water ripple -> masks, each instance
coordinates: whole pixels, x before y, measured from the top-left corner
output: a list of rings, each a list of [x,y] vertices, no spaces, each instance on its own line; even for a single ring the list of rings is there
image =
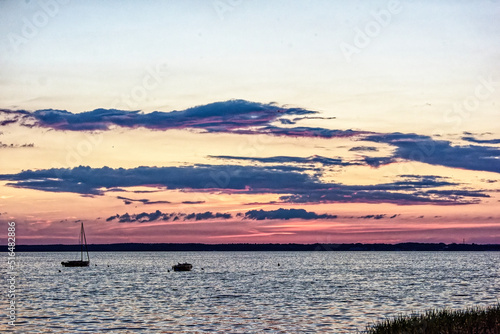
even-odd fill
[[[352,333],[364,329],[366,324],[403,313],[419,312],[431,308],[460,308],[472,306],[497,304],[500,291],[500,253],[351,252],[229,252],[181,253],[168,252],[164,253],[93,253],[92,264],[98,265],[87,268],[62,268],[59,263],[67,258],[67,253],[19,253],[18,318],[18,331],[29,333],[73,333],[77,332],[104,333],[317,333],[325,332]],[[192,272],[169,272],[171,265],[180,261],[189,261],[195,266]],[[4,320],[0,327],[5,328],[7,324]]]

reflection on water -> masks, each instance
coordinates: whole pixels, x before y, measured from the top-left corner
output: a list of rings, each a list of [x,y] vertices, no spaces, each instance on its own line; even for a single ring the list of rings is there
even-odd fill
[[[496,304],[500,295],[500,253],[384,252],[262,252],[106,253],[91,253],[91,266],[87,268],[64,268],[59,263],[71,257],[71,253],[18,253],[18,333],[196,333],[206,332],[229,333],[284,333],[353,332],[364,329],[366,324],[386,317],[434,308],[460,308],[479,305],[483,306]],[[195,265],[192,272],[168,272],[173,264],[186,261]],[[0,329],[6,329],[7,321],[3,317]],[[2,295],[3,309],[7,308],[5,295]]]

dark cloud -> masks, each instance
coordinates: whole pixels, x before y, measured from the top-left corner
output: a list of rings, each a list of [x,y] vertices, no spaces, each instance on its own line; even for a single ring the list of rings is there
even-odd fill
[[[368,215],[357,217],[359,219],[375,219],[377,220],[385,218],[387,216],[384,214],[378,214],[376,215]]]
[[[128,111],[113,109],[100,109],[79,113],[72,113],[66,110],[46,109],[30,112],[23,110],[0,110],[0,115],[8,124],[18,122],[26,126],[36,126],[62,130],[82,131],[107,130],[113,125],[128,128],[142,127],[161,130],[190,128],[195,129],[203,129],[209,132],[227,132],[241,134],[266,134],[280,136],[333,138],[338,137],[350,137],[362,134],[368,134],[372,132],[348,130],[335,130],[316,127],[300,127],[284,128],[270,125],[275,121],[279,121],[285,125],[290,125],[305,119],[334,119],[335,117],[310,116],[319,112],[299,108],[281,107],[274,103],[267,104],[240,100],[230,100],[195,107],[180,111],[143,113],[139,111]],[[292,119],[289,116],[300,116]]]
[[[106,130],[113,126],[132,128],[141,127],[164,130],[182,128],[203,129],[209,132],[221,132],[241,134],[265,134],[277,136],[333,138],[359,136],[359,140],[389,144],[396,148],[393,154],[387,157],[365,157],[365,163],[375,168],[402,159],[449,167],[500,173],[500,147],[478,145],[456,146],[445,140],[435,140],[428,136],[415,134],[393,133],[383,134],[365,131],[329,129],[317,127],[282,127],[270,125],[277,121],[289,125],[307,118],[323,118],[319,116],[312,116],[318,112],[297,108],[281,107],[273,103],[267,104],[238,100],[230,100],[195,107],[180,111],[143,113],[138,111],[127,111],[112,109],[100,109],[76,114],[63,110],[46,109],[33,112],[22,110],[0,110],[0,125],[6,125],[17,122],[27,126],[38,126],[61,130],[85,131],[92,130]],[[481,140],[476,138],[470,133],[465,133],[463,140],[478,144],[500,144],[500,139]],[[372,146],[357,146],[350,149],[354,151],[376,151]]]
[[[153,193],[161,191],[159,190],[137,190],[133,191],[133,193]]]
[[[466,137],[462,137],[462,140],[480,144],[500,144],[500,139],[495,139],[485,140],[477,139],[471,136],[464,136]]]
[[[0,126],[5,126],[9,124],[15,123],[19,120],[15,119],[10,119],[8,120],[4,120],[0,122]]]
[[[161,217],[163,217],[163,214],[158,210],[154,211],[156,212],[150,213],[146,213],[144,212],[135,216],[135,219],[138,221],[154,221],[160,218]]]
[[[429,190],[424,193],[429,194],[436,194],[442,196],[444,195],[450,197],[455,197],[459,198],[464,197],[478,197],[487,198],[491,197],[487,194],[483,193],[479,191],[459,190]]]
[[[117,215],[108,217],[106,220],[107,222],[110,221],[111,221],[120,217],[118,214]]]
[[[434,187],[449,186],[454,186],[458,185],[457,183],[449,182],[447,177],[438,176],[434,175],[422,175],[407,174],[403,175],[400,175],[401,180],[390,183],[387,185],[396,187],[399,189],[426,188]]]
[[[29,126],[28,121],[27,123],[26,118],[28,118],[30,114],[28,111],[22,110],[18,110],[14,111],[6,109],[0,109],[0,126],[7,126],[7,125],[16,123],[20,122]]]
[[[7,144],[0,142],[0,148],[32,148],[34,147],[34,143],[24,144]]]
[[[281,196],[280,200],[289,203],[331,203],[335,202],[340,203],[390,203],[402,205],[417,204],[469,204],[469,201],[450,201],[447,197],[441,198],[434,198],[419,192],[410,193],[373,190],[362,190],[354,191],[351,189],[344,189],[340,187],[339,188],[328,190],[317,190],[305,193]]]
[[[359,165],[359,163],[355,163],[345,162],[340,158],[330,158],[316,155],[304,158],[302,157],[282,156],[266,157],[265,158],[249,157],[227,156],[221,155],[223,156],[208,156],[212,158],[231,160],[235,160],[252,161],[263,163],[276,163],[280,164],[283,163],[306,164],[313,164],[318,163],[326,166],[335,165],[342,166],[355,165]]]
[[[172,202],[161,200],[163,201],[152,201],[148,199],[132,199],[120,196],[117,196],[117,198],[123,200],[125,204],[130,204],[133,202],[140,202],[144,204],[167,204]]]
[[[110,188],[105,191],[109,192],[127,192],[127,190],[123,188]]]
[[[105,221],[110,221],[117,220],[122,223],[131,222],[149,222],[161,220],[164,221],[187,221],[192,220],[196,221],[209,220],[227,220],[233,218],[232,214],[228,213],[212,212],[209,211],[200,213],[164,213],[159,210],[154,211],[156,212],[148,213],[145,212],[137,214],[132,214],[126,213],[122,215],[116,215],[108,217]],[[270,219],[277,220],[302,219],[306,220],[321,219],[336,219],[338,215],[322,214],[318,214],[314,212],[309,212],[303,209],[281,209],[267,211],[261,210],[250,210],[243,214],[239,213],[236,217],[245,219],[260,220]]]
[[[206,202],[204,201],[183,201],[182,204],[193,204],[191,205],[197,204],[201,204]]]
[[[386,165],[392,163],[396,161],[397,160],[391,157],[364,157],[364,162],[368,165],[372,167],[378,167],[382,165]]]
[[[298,219],[310,220],[315,219],[336,219],[337,215],[322,214],[318,214],[314,212],[309,212],[303,209],[286,209],[280,208],[276,210],[267,211],[261,210],[251,210],[246,212],[244,216],[247,219],[261,220],[270,219],[279,219],[286,220],[299,218]]]
[[[353,151],[368,152],[374,152],[378,151],[378,148],[370,146],[357,146],[349,149],[349,151]]]
[[[193,220],[193,219],[197,221],[199,220],[216,219],[229,219],[233,216],[229,213],[214,213],[207,211],[208,212],[200,213],[193,213],[189,214],[184,217],[185,220]]]
[[[220,191],[251,194],[264,193],[281,195],[281,201],[291,203],[346,202],[356,202],[375,203],[384,202],[402,204],[424,203],[445,204],[462,204],[475,203],[482,192],[465,190],[453,193],[447,192],[425,192],[424,189],[435,188],[446,186],[458,186],[445,178],[434,176],[404,175],[395,182],[371,185],[347,185],[321,182],[317,173],[310,175],[306,173],[307,169],[289,166],[246,166],[197,165],[193,166],[167,167],[140,167],[131,169],[94,168],[80,166],[72,169],[27,170],[16,174],[0,175],[0,180],[10,181],[7,185],[17,187],[56,192],[72,192],[88,196],[102,194],[109,189],[120,187],[147,186],[162,187],[166,189],[179,189],[187,191]],[[145,204],[168,203],[165,201],[151,201],[147,199],[133,199],[119,196],[125,203],[140,202]]]
[[[126,213],[122,215],[118,214],[107,218],[106,221],[112,221],[116,219],[118,222],[123,223],[138,222],[140,223],[158,221],[166,221],[193,220],[199,221],[200,220],[210,220],[212,219],[225,220],[233,218],[230,213],[213,213],[209,211],[202,213],[192,213],[188,214],[184,213],[164,213],[159,210],[155,210],[157,211],[149,213],[144,212],[137,214],[132,214]]]
[[[249,192],[270,192],[277,191],[284,192],[291,191],[296,184],[305,189],[313,189],[321,186],[315,178],[305,174],[299,173],[302,169],[296,167],[280,166],[263,167],[249,166],[223,166],[198,165],[194,166],[168,167],[141,167],[130,169],[113,169],[108,167],[98,168],[91,168],[82,166],[71,169],[26,170],[16,174],[0,175],[0,180],[14,181],[9,186],[57,192],[70,192],[95,195],[102,194],[106,188],[141,186],[161,186],[171,189],[181,189],[208,190],[212,189],[245,190]]]
[[[30,115],[30,112],[25,110],[14,110],[4,109],[0,109],[0,113],[7,116],[12,115],[15,117],[21,117],[24,115]]]
[[[387,161],[392,162],[392,159],[399,158],[408,160],[449,167],[500,173],[500,148],[487,146],[476,146],[472,145],[466,146],[453,146],[449,141],[439,140],[434,140],[428,136],[414,134],[393,133],[389,134],[380,134],[367,136],[362,140],[385,143],[396,146],[396,150],[391,157],[387,157]]]
[[[299,127],[287,128],[272,126],[266,126],[261,128],[253,129],[244,129],[231,131],[234,133],[243,134],[265,134],[277,136],[304,137],[334,138],[341,138],[352,137],[371,133],[370,132],[362,131],[357,131],[349,129],[347,130],[341,130],[329,129],[314,127]]]
[[[122,215],[117,214],[109,217],[106,220],[107,222],[116,220],[121,223],[128,223],[137,222],[141,223],[157,221],[193,221],[216,220],[228,220],[233,218],[255,220],[288,220],[292,219],[311,220],[332,220],[340,218],[336,215],[328,214],[320,214],[302,209],[288,209],[280,208],[276,210],[251,210],[244,213],[237,213],[234,217],[231,213],[210,212],[210,211],[198,213],[164,213],[159,210],[149,213],[144,212],[137,214],[132,214],[126,213]],[[360,216],[340,217],[344,219],[371,219],[378,220],[387,218],[392,219],[400,215],[396,214],[389,217],[385,214],[371,214],[369,215]]]
[[[430,193],[421,189],[448,186],[456,186],[457,184],[448,181],[444,178],[437,176],[431,176],[403,175],[401,180],[390,183],[371,185],[332,185],[327,189],[318,189],[313,191],[301,192],[298,191],[294,194],[279,197],[282,201],[290,203],[324,203],[337,202],[382,203],[380,202],[399,204],[439,204],[443,205],[452,204],[470,204],[478,202],[474,199],[468,199],[458,193]],[[481,192],[463,190],[465,194],[470,194],[466,197],[479,197],[474,195]]]
[[[292,119],[288,119],[286,118],[280,119],[281,124],[289,125],[294,124],[296,124],[296,122],[306,119],[316,119],[325,120],[332,119],[336,119],[336,117],[330,117],[312,116],[306,116],[304,117],[297,117]]]
[[[286,125],[294,124],[296,123],[288,119],[280,119],[280,121],[279,119],[280,123]]]
[[[303,117],[297,117],[292,120],[295,122],[302,120],[307,119],[323,120],[336,119],[336,117],[331,117],[313,116],[307,116]]]
[[[267,104],[238,100],[231,100],[223,102],[217,102],[180,111],[143,113],[139,111],[128,111],[112,109],[100,109],[79,113],[72,113],[65,110],[46,109],[33,112],[0,110],[0,114],[9,116],[8,122],[18,122],[22,117],[25,121],[29,119],[30,124],[61,130],[83,131],[96,130],[108,130],[111,125],[130,128],[143,127],[151,129],[200,128],[216,132],[226,132],[234,129],[268,125],[272,122],[288,115],[303,115],[314,114],[318,112],[297,108],[288,108],[280,107],[275,104]]]

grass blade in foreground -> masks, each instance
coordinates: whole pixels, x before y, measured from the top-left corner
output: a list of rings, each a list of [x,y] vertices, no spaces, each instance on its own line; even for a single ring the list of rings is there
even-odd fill
[[[367,328],[367,333],[371,334],[400,333],[424,333],[459,334],[463,333],[500,334],[500,303],[498,305],[484,309],[480,308],[472,308],[464,310],[434,310],[428,311],[424,314],[409,316],[399,316],[393,319],[380,322]]]

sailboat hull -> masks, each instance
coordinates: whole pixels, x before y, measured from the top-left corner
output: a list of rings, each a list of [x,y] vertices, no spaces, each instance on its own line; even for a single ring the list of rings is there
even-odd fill
[[[61,262],[62,265],[66,267],[85,267],[89,266],[90,261],[82,261],[76,260],[74,261],[65,261]]]

